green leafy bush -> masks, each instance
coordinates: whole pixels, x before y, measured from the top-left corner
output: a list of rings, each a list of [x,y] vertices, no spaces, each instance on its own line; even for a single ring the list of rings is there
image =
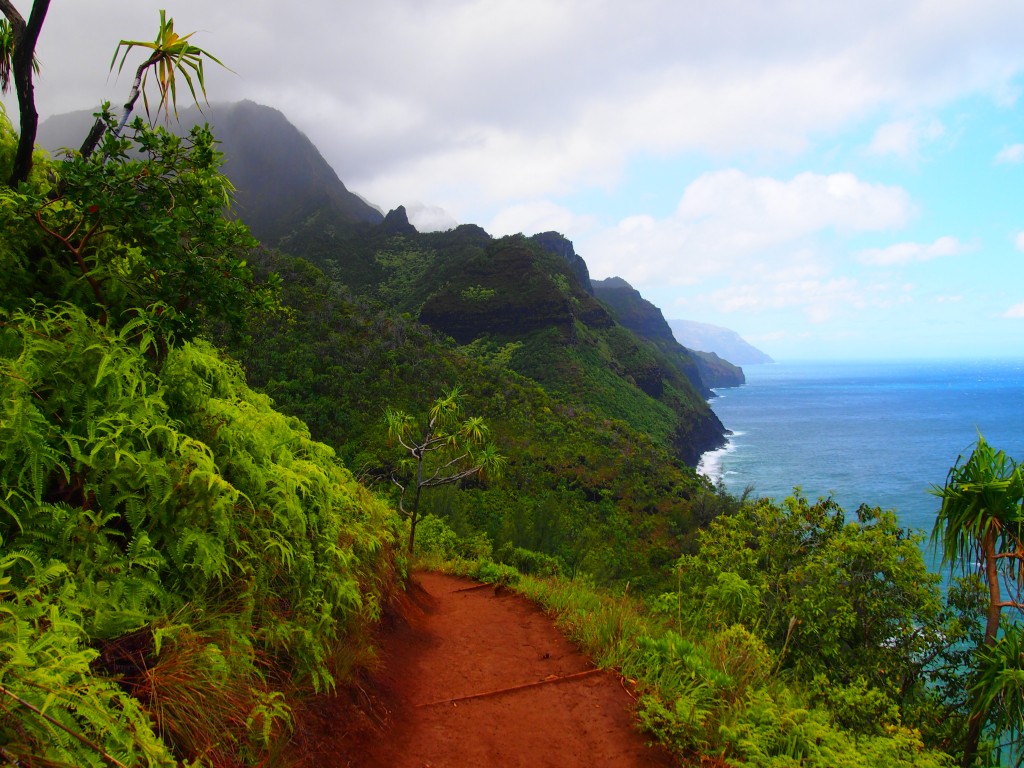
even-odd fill
[[[679,632],[665,625],[674,617],[667,600],[655,600],[661,615],[651,615],[635,599],[599,592],[585,582],[524,576],[514,582],[516,589],[556,614],[558,623],[602,666],[615,667],[638,694],[637,716],[642,726],[673,751],[683,765],[709,756],[731,766],[875,768],[879,766],[934,768],[955,764],[948,754],[925,745],[920,732],[903,724],[878,689],[854,685],[839,689],[806,686],[787,673],[777,674],[779,657],[754,630],[738,624],[694,630],[684,625]],[[844,723],[837,715],[849,703],[855,707],[844,714],[855,719],[881,715],[883,720],[866,729],[863,722]]]
[[[499,560],[514,567],[522,574],[542,576],[562,576],[563,566],[559,558],[543,553],[506,544],[496,553]]]
[[[193,718],[218,709],[206,698],[200,710],[180,705],[180,698],[197,686],[214,696],[223,691],[226,708],[247,701],[232,728],[263,728],[282,714],[266,672],[307,680],[318,690],[333,685],[332,649],[353,626],[378,616],[382,574],[390,568],[388,551],[393,541],[393,513],[354,481],[327,447],[311,440],[304,425],[273,410],[269,399],[247,388],[239,366],[202,340],[171,347],[158,367],[150,357],[157,321],[142,313],[115,333],[72,306],[5,315],[0,326],[0,475],[4,550],[26,554],[8,560],[7,577],[12,589],[25,589],[44,562],[65,576],[68,587],[61,592],[77,637],[103,650],[93,666],[97,686],[116,673],[147,692],[144,703],[161,723],[172,710]],[[185,657],[189,685],[157,685],[169,664],[182,674]],[[1,653],[9,665],[26,651],[14,642]],[[254,692],[244,698],[223,683],[230,677]]]
[[[142,766],[175,765],[166,745],[157,738],[144,708],[111,679],[94,674],[93,668],[101,656],[84,629],[84,613],[73,576],[66,565],[54,560],[45,561],[31,551],[12,551],[6,545],[0,558],[0,754],[6,763],[17,765],[54,764],[84,766],[137,765]]]
[[[422,557],[434,557],[444,561],[455,557],[459,547],[459,538],[443,519],[434,515],[426,515],[420,521],[418,527],[418,537],[416,542],[417,554]]]

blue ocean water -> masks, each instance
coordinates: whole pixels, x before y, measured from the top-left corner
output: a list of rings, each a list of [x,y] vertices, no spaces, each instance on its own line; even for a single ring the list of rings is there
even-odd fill
[[[862,503],[895,510],[903,525],[930,533],[940,500],[927,492],[932,485],[941,485],[959,454],[967,455],[979,434],[1019,462],[1024,462],[1024,359],[993,361],[919,362],[794,362],[744,367],[746,386],[719,390],[710,405],[732,434],[728,447],[705,455],[700,467],[704,473],[737,494],[752,485],[756,496],[784,497],[797,485],[809,499],[830,495],[850,513]]]

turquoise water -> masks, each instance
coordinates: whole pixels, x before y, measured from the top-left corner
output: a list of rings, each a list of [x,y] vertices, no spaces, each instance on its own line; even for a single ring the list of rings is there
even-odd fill
[[[895,510],[903,525],[931,532],[939,500],[927,491],[933,484],[941,486],[959,454],[968,454],[980,431],[989,443],[1024,463],[1024,359],[997,361],[844,363],[828,362],[779,363],[745,367],[747,386],[720,390],[711,405],[727,429],[734,431],[727,448],[705,455],[700,469],[714,480],[720,479],[735,494],[752,485],[756,495],[783,498],[799,486],[806,497],[831,496],[850,512],[862,503]]]

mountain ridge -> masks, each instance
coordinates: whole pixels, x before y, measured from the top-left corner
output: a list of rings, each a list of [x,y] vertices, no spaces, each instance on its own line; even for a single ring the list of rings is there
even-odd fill
[[[617,319],[640,336],[649,340],[665,353],[669,361],[691,380],[706,397],[712,397],[714,388],[743,386],[745,377],[741,368],[712,353],[693,350],[678,342],[661,310],[645,298],[626,281],[618,276],[601,280],[593,281],[595,295],[611,308]]]
[[[376,208],[348,189],[314,144],[280,110],[246,100],[213,104],[202,110],[194,106],[182,111],[178,122],[169,126],[173,132],[184,136],[194,126],[208,122],[225,157],[222,170],[236,188],[231,213],[244,220],[256,237],[267,245],[275,246],[301,222],[320,211],[331,210],[346,221],[379,224],[385,216]],[[83,110],[49,117],[40,124],[37,143],[54,153],[64,148],[78,148],[94,119],[93,111]]]
[[[512,369],[537,381],[576,408],[585,407],[606,418],[619,419],[667,444],[682,461],[694,466],[702,453],[724,443],[725,430],[706,402],[711,389],[702,379],[693,355],[669,339],[647,340],[616,320],[595,293],[585,260],[576,253],[571,242],[556,231],[496,240],[476,225],[461,225],[445,232],[419,233],[402,205],[384,215],[348,190],[317,149],[280,111],[248,101],[184,111],[175,131],[182,135],[194,124],[208,120],[225,157],[223,171],[235,186],[233,211],[264,244],[310,261],[358,299],[379,302],[395,313],[405,313],[463,345],[494,350],[509,345],[519,350],[508,358]],[[91,115],[85,112],[46,121],[39,137],[44,146],[75,145],[88,128]]]
[[[666,320],[675,338],[682,344],[690,348],[716,354],[738,365],[768,364],[775,362],[770,356],[747,342],[735,331],[719,326],[695,321],[676,319]]]

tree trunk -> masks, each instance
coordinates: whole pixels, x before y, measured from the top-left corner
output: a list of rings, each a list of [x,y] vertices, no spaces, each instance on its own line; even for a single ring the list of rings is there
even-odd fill
[[[996,643],[1001,615],[1001,594],[999,582],[995,545],[996,533],[990,526],[984,535],[982,542],[982,553],[989,590],[989,606],[987,612],[986,627],[984,641],[985,647],[992,647]],[[974,711],[969,720],[962,764],[963,768],[971,768],[974,762],[981,736],[985,712]]]
[[[38,114],[35,108],[32,64],[37,40],[51,0],[35,0],[27,23],[9,0],[0,0],[0,8],[10,22],[14,39],[11,67],[20,112],[20,137],[13,167],[8,183],[12,188],[27,180],[32,164],[32,157],[38,125]]]
[[[991,647],[995,645],[1001,616],[1001,594],[999,582],[998,565],[995,547],[996,533],[990,526],[984,536],[982,544],[984,561],[989,590],[989,604],[984,642],[986,646]]]
[[[410,557],[413,555],[414,549],[415,533],[418,520],[418,504],[422,487],[420,484],[418,475],[412,506],[410,513],[410,534],[408,544],[408,553]]]
[[[115,138],[120,135],[126,125],[141,92],[141,82],[144,71],[162,58],[160,52],[155,52],[144,62],[138,67],[131,91],[128,99],[123,106],[121,116],[114,132]],[[106,122],[99,116],[80,148],[81,155],[86,158],[90,157],[98,145],[106,130]]]

